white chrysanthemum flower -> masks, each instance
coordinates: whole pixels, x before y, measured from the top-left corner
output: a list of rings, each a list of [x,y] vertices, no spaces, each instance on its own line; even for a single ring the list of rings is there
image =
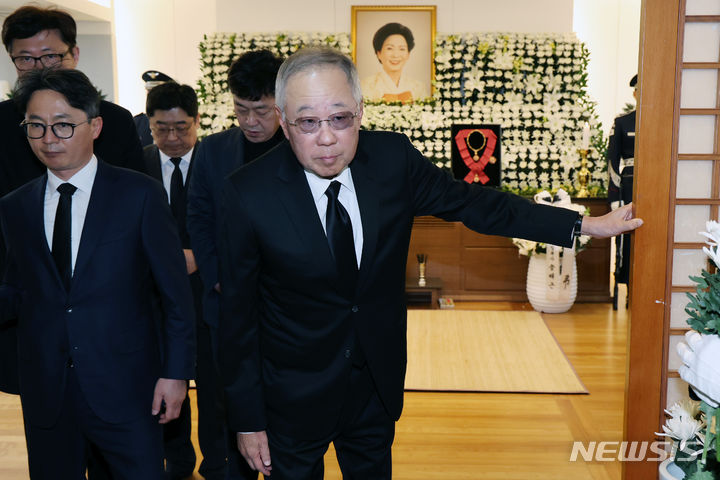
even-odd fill
[[[685,399],[676,403],[668,409],[664,410],[667,414],[674,418],[682,416],[694,418],[700,413],[701,402],[689,399]]]
[[[673,417],[667,420],[665,425],[662,426],[664,433],[655,433],[658,435],[668,437],[680,442],[679,447],[681,451],[685,450],[688,441],[695,439],[705,426],[703,422],[694,418],[684,415],[683,416]]]
[[[707,244],[711,246],[718,246],[720,243],[720,223],[713,220],[706,222],[706,232],[698,232],[702,235],[708,238],[711,241],[706,241]]]

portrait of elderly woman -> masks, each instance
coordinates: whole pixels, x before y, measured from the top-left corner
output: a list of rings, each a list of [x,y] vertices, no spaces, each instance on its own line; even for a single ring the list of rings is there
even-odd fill
[[[405,69],[415,46],[415,39],[411,30],[404,25],[396,22],[391,22],[384,25],[377,30],[372,39],[373,50],[379,63],[379,70],[376,74],[362,79],[361,84],[362,92],[365,99],[373,101],[381,100],[389,102],[398,102],[407,103],[428,97],[430,93],[426,83],[408,75]]]

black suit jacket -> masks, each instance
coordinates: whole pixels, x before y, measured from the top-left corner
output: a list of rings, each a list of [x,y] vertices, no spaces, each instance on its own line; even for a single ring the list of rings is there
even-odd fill
[[[145,146],[144,151],[145,168],[149,175],[159,181],[164,189],[159,149],[156,144]],[[189,277],[194,300],[196,321],[201,322],[203,318],[203,284],[198,270],[188,276]],[[183,249],[192,249],[189,234],[188,236],[186,214],[183,212],[182,219],[179,223],[176,222]],[[199,141],[194,147],[184,186],[186,193],[193,173],[193,167],[198,149]],[[159,304],[157,310],[158,315],[162,317],[162,308]]]
[[[189,181],[187,215],[187,226],[204,291],[203,300],[203,320],[215,329],[218,325],[219,311],[219,295],[213,287],[219,282],[217,238],[219,238],[219,230],[220,200],[223,182],[226,176],[246,163],[245,152],[245,137],[239,126],[228,130],[210,135],[201,142],[193,159],[193,174]]]
[[[35,156],[30,147],[27,139],[19,124],[25,119],[11,99],[0,103],[0,129],[2,136],[0,143],[0,197],[14,190],[45,173],[46,168]],[[100,114],[103,119],[103,130],[94,143],[94,152],[100,158],[111,164],[144,172],[141,145],[130,112],[119,106],[103,100],[100,104]],[[9,393],[19,393],[18,378],[17,346],[15,326],[11,323],[0,328],[0,390]],[[0,243],[0,272],[4,271],[5,257],[5,248]]]
[[[392,417],[399,418],[402,408],[406,358],[406,309],[404,291],[407,255],[414,216],[435,215],[447,220],[460,221],[473,230],[487,234],[517,236],[570,247],[575,211],[533,204],[524,198],[457,181],[422,157],[405,136],[393,133],[361,131],[357,153],[350,166],[361,215],[364,239],[357,289],[352,296],[345,296],[339,287],[338,276],[305,174],[287,142],[229,176],[224,189],[220,259],[222,295],[220,330],[220,361],[227,399],[229,427],[235,431],[259,431],[265,428],[302,438],[321,438],[337,424],[349,380],[353,349],[360,344],[381,400]]]
[[[608,190],[608,201],[611,202],[621,200],[620,186],[621,186],[623,173],[620,167],[621,159],[634,159],[636,111],[634,110],[626,114],[615,118],[612,131],[609,138],[609,142],[606,156],[608,164],[609,179]],[[632,192],[629,192],[629,198],[632,199]],[[623,197],[628,198],[627,192]]]
[[[144,167],[147,174],[156,179],[163,185],[163,180],[159,149],[156,144],[148,145],[143,149],[144,161]],[[184,249],[190,249],[190,239],[186,225],[186,220],[177,225],[181,240]],[[199,143],[198,141],[194,147],[185,181],[183,185],[185,192],[187,192],[194,165]],[[186,203],[183,210],[186,212],[187,208]],[[181,216],[186,219],[186,213]]]
[[[63,402],[68,361],[72,360],[79,383],[90,407],[102,419],[111,423],[127,422],[149,413],[157,378],[189,379],[194,377],[195,337],[191,295],[179,238],[163,189],[147,176],[99,162],[84,225],[70,290],[65,290],[48,246],[44,229],[44,195],[47,179],[46,174],[0,200],[0,223],[8,252],[8,267],[0,298],[6,321],[10,307],[16,307],[18,315],[18,338],[20,365],[20,392],[25,420],[40,427],[53,426]],[[166,315],[159,337],[153,315],[153,284],[161,292]]]

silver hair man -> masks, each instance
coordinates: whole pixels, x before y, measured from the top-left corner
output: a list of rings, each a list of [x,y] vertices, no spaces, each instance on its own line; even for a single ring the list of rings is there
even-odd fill
[[[355,65],[349,57],[334,49],[327,47],[306,47],[298,50],[284,61],[280,68],[276,79],[275,94],[276,104],[282,113],[283,119],[285,119],[286,87],[289,79],[294,75],[304,71],[332,67],[340,68],[346,76],[354,98],[359,106],[362,102],[362,95],[358,73]]]

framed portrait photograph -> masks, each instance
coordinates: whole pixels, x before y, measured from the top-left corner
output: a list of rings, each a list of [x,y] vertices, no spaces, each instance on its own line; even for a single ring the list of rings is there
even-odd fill
[[[351,38],[353,46],[353,58],[358,68],[364,100],[375,102],[394,102],[409,103],[431,97],[434,74],[433,48],[436,24],[436,6],[352,6],[352,27]]]
[[[454,177],[470,183],[478,183],[485,186],[499,187],[501,183],[501,126],[497,124],[454,124],[451,128],[451,166]]]

